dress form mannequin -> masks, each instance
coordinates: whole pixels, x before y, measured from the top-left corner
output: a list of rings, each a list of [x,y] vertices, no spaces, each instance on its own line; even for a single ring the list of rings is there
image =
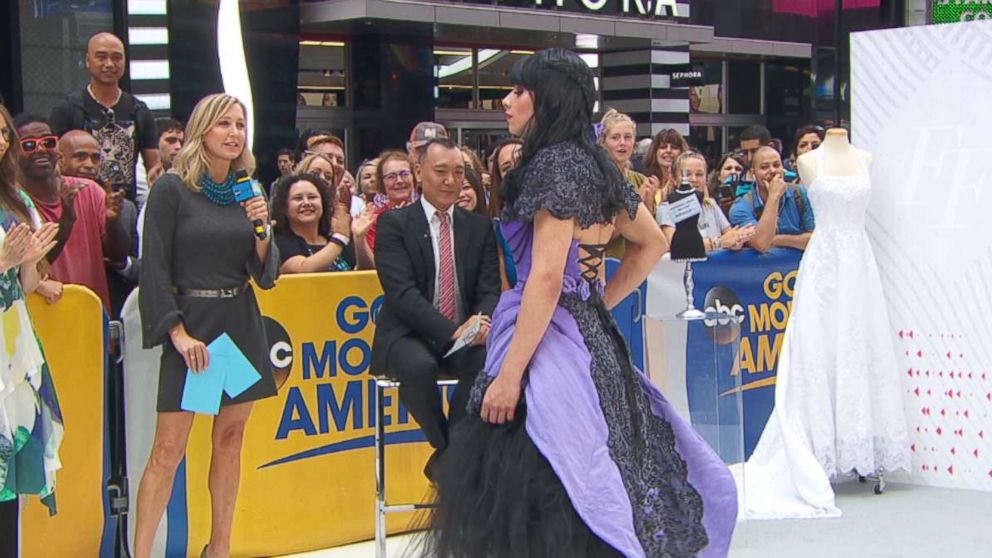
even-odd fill
[[[702,237],[698,229],[700,214],[697,209],[697,214],[675,223],[676,229],[671,244],[670,252],[672,261],[705,261],[706,253]],[[698,192],[689,184],[687,174],[684,173],[682,182],[668,197],[666,201],[673,205],[686,198],[695,198],[697,203],[700,208],[703,200],[703,194]]]
[[[808,185],[813,184],[822,170],[824,174],[832,176],[856,176],[866,174],[866,170],[870,168],[872,157],[871,153],[854,147],[850,144],[847,131],[842,128],[832,128],[826,131],[825,139],[818,148],[802,155],[797,160],[797,167],[803,184]]]

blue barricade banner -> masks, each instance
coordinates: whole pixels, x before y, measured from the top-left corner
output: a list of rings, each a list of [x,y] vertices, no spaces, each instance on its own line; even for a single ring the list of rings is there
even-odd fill
[[[735,408],[738,391],[743,392],[744,457],[749,456],[758,440],[774,404],[774,388],[777,363],[790,313],[801,251],[789,249],[777,249],[763,255],[751,250],[718,252],[710,255],[707,261],[693,264],[694,278],[694,301],[697,308],[726,315],[726,319],[689,323],[685,336],[676,338],[678,347],[667,346],[668,351],[684,350],[685,393],[666,393],[674,401],[686,400],[694,424],[714,424],[713,417],[719,417],[720,426],[731,427],[729,420],[739,424],[740,418]],[[666,261],[660,263],[648,283],[648,314],[671,314],[685,307],[685,296],[681,281],[683,264]],[[720,401],[713,401],[713,393],[719,394]],[[621,327],[624,332],[641,330]],[[719,370],[715,379],[713,373],[714,365]]]

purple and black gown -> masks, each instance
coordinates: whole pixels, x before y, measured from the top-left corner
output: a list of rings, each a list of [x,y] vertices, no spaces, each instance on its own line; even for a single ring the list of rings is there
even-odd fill
[[[531,265],[535,213],[543,208],[559,219],[574,218],[581,227],[613,221],[607,205],[607,188],[623,188],[624,210],[633,218],[641,201],[629,184],[609,186],[593,157],[576,144],[568,141],[541,150],[526,167],[519,197],[504,210],[501,226],[514,260],[518,279],[514,288],[503,293],[493,316],[486,364],[469,399],[469,414],[455,425],[435,476],[438,500],[425,550],[438,558],[722,557],[727,555],[737,515],[736,487],[728,468],[689,424],[682,419],[643,373],[633,367],[622,336],[603,302],[598,272],[605,246],[570,246],[558,307],[526,371],[521,399],[514,421],[499,426],[482,422],[480,412],[485,389],[499,372],[510,343]]]

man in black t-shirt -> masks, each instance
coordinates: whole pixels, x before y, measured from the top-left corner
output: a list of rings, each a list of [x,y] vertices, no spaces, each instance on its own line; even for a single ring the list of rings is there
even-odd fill
[[[123,189],[128,199],[134,201],[136,192],[135,169],[139,151],[149,174],[159,163],[158,139],[154,116],[145,103],[119,88],[119,84],[126,66],[123,43],[111,33],[101,32],[89,39],[86,57],[86,66],[90,74],[90,83],[82,89],[68,94],[53,107],[50,119],[55,133],[60,136],[72,129],[85,130],[94,136],[100,145],[102,160],[99,172],[100,179],[115,190]]]

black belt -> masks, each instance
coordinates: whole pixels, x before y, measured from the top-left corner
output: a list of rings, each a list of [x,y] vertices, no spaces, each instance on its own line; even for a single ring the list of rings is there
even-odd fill
[[[199,298],[234,298],[238,296],[249,288],[249,285],[246,281],[243,285],[231,288],[215,289],[198,289],[178,287],[173,287],[173,292],[178,295]]]

